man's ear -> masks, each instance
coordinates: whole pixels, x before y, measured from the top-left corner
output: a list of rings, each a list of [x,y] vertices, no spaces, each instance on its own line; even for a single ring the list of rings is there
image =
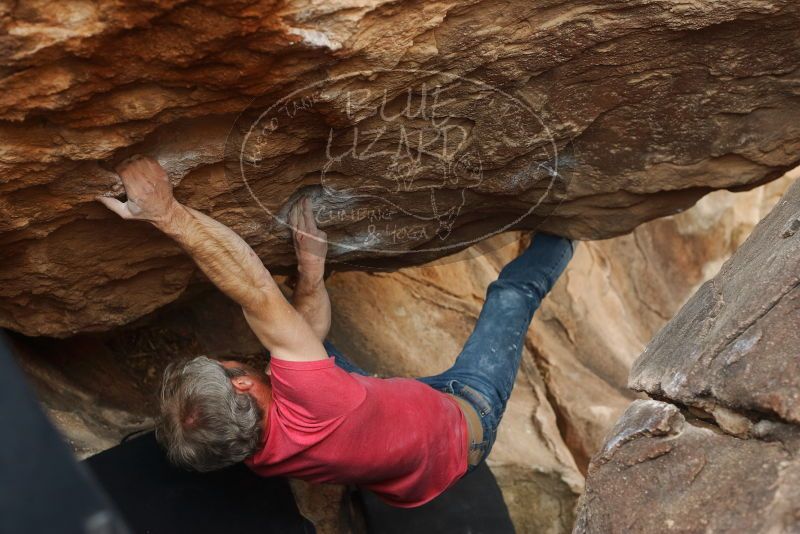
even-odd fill
[[[265,371],[266,375],[271,377],[271,366],[268,362]]]
[[[253,387],[254,383],[253,379],[248,376],[239,376],[231,378],[231,382],[233,386],[237,391],[242,392],[247,392]]]

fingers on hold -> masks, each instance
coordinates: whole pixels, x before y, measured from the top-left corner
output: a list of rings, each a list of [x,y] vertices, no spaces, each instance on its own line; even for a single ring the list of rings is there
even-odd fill
[[[161,171],[161,176],[158,176],[162,179],[166,177],[166,173],[158,162],[158,161],[151,157],[140,154],[136,154],[127,158],[118,164],[115,168],[116,172],[120,174],[129,168],[134,168],[138,167],[143,171],[147,166],[152,169]]]
[[[300,231],[307,232],[308,228],[306,223],[305,212],[305,196],[297,201],[295,205],[296,209],[296,223],[297,227]]]
[[[297,205],[296,203],[289,209],[289,213],[288,222],[294,234],[297,230],[298,221],[297,212]]]
[[[125,159],[118,164],[115,169],[118,174],[125,170],[126,168],[130,166],[139,159],[142,157],[138,155],[133,155]]]
[[[150,167],[155,173],[159,181],[164,181],[169,182],[169,179],[165,169],[164,169],[156,159],[146,156],[142,156],[142,161]]]
[[[304,207],[303,214],[305,225],[308,229],[312,230],[316,228],[313,211],[310,199],[307,196],[304,200]]]
[[[125,219],[129,219],[132,215],[126,204],[114,198],[110,197],[97,197],[97,200],[103,204],[110,210],[114,212],[121,217]]]

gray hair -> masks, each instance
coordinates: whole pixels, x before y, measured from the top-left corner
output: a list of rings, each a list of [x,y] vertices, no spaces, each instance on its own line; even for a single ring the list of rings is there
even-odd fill
[[[236,368],[226,368],[217,361],[201,356],[187,362],[170,364],[164,372],[160,398],[161,418],[156,428],[156,437],[166,451],[169,459],[173,464],[196,471],[205,472],[222,468],[239,462],[257,452],[261,444],[263,411],[251,394],[237,392],[231,382],[231,378],[245,375],[246,371]]]

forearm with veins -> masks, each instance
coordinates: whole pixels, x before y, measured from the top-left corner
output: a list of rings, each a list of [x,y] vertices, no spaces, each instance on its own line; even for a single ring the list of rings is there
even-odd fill
[[[292,300],[294,306],[311,327],[317,337],[323,342],[327,336],[331,325],[331,307],[329,295],[325,286],[323,275],[305,273],[301,265],[298,269],[298,276]]]

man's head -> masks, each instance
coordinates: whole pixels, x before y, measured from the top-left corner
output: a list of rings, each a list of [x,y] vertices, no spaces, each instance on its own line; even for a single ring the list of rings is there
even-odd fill
[[[171,462],[179,466],[202,472],[219,469],[240,462],[260,449],[264,426],[264,414],[269,405],[271,391],[266,375],[238,362],[221,362],[204,357],[198,357],[186,362],[170,364],[165,371],[161,391],[161,419],[156,429],[156,437],[165,449]]]

